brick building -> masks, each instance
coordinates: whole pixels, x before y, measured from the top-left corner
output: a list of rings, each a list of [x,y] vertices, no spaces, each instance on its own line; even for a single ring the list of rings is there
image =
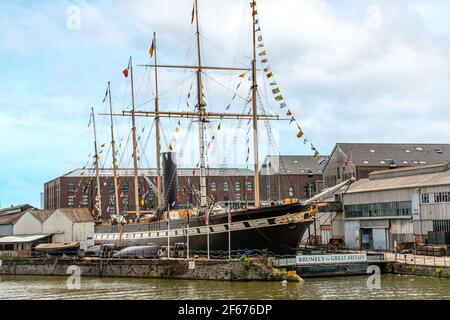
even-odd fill
[[[87,208],[92,212],[95,206],[97,191],[95,169],[78,169],[45,183],[44,188],[44,210],[54,210],[60,208]],[[246,202],[250,204],[254,201],[253,186],[253,171],[245,169],[208,169],[207,188],[208,196],[224,205],[236,206]],[[181,208],[190,207],[197,202],[191,185],[198,191],[200,188],[199,169],[178,169],[178,191]],[[134,177],[132,169],[118,169],[120,208],[122,212],[135,211],[134,200]],[[151,210],[156,208],[157,200],[156,196],[149,184],[147,178],[156,185],[156,169],[139,169],[139,199],[141,199],[141,210]],[[101,169],[100,174],[102,202],[102,211],[106,217],[115,213],[115,194],[113,174],[112,169]]]
[[[261,188],[261,198],[263,201],[280,200],[293,198],[305,200],[318,193],[323,188],[322,183],[322,168],[325,164],[328,158],[326,155],[316,159],[312,156],[282,155],[280,156],[267,156],[263,162],[260,172]]]

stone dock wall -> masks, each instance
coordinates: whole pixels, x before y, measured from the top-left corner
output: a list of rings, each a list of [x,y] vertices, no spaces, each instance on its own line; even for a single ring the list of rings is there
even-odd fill
[[[430,266],[416,265],[406,264],[398,262],[392,262],[394,263],[389,263],[388,272],[395,274],[411,275],[422,276],[426,276],[444,278],[450,278],[450,267]]]
[[[201,260],[196,260],[195,262],[183,260],[166,260],[160,259],[150,260],[128,259],[84,259],[80,260],[62,259],[13,259],[9,260],[0,260],[0,275],[43,275],[47,276],[60,275],[67,275],[69,266],[79,266],[82,276],[107,277],[163,278],[180,279],[203,280],[246,281],[254,280],[267,281],[276,281],[288,279],[286,275],[277,272],[273,269],[269,260],[265,259],[257,259],[249,261]]]

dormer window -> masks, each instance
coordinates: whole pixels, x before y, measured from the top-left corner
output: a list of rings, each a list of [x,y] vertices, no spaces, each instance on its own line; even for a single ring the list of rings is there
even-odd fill
[[[409,164],[409,162],[405,160],[401,162],[404,164]]]
[[[421,152],[424,151],[423,147],[415,147],[416,150]]]
[[[365,164],[369,164],[369,161],[366,160],[362,162]]]
[[[396,162],[394,160],[390,159],[387,159],[385,160],[387,164],[388,164],[390,168],[396,168],[398,167]]]
[[[371,149],[368,151],[371,153],[375,153],[375,150]]]
[[[410,153],[412,152],[408,149],[403,150],[406,152],[404,153]]]
[[[436,149],[436,151],[435,149],[436,153],[440,154],[444,154],[443,153],[442,149]]]

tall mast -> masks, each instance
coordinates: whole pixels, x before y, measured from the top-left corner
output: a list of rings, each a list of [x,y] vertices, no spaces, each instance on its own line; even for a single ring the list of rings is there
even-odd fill
[[[133,68],[132,57],[130,57],[129,65],[131,78],[131,83],[132,105],[132,129],[133,151],[134,177],[134,183],[135,205],[135,212],[138,217],[140,214],[139,194],[138,179],[138,166],[137,145],[136,132],[135,109],[134,84],[133,73]]]
[[[116,154],[115,139],[114,135],[113,118],[112,114],[113,112],[112,104],[111,89],[110,82],[108,82],[108,86],[109,104],[111,116],[110,115],[111,129],[111,141],[112,149],[113,171],[114,176],[115,198],[115,209],[116,215],[120,214],[119,199],[118,181],[117,172],[117,163]]]
[[[204,209],[207,205],[207,198],[206,175],[205,152],[205,138],[204,140],[205,130],[204,124],[205,120],[205,104],[203,99],[202,76],[201,50],[200,41],[199,23],[198,6],[198,2],[199,1],[195,0],[195,9],[196,27],[197,49],[198,60],[197,83],[197,105],[199,113],[198,121],[199,123],[199,140],[200,162],[200,206]]]
[[[95,120],[94,110],[92,107],[92,113],[91,113],[93,125],[94,138],[95,158],[95,169],[96,173],[97,191],[98,216],[102,217],[102,209],[101,188],[100,180],[99,167],[99,157],[97,143],[96,127]]]
[[[157,205],[159,208],[163,206],[162,192],[161,173],[161,155],[160,132],[160,119],[158,116],[155,118],[156,136],[156,152],[157,174]],[[159,99],[158,76],[157,63],[156,40],[156,33],[154,33],[153,46],[155,68],[155,113],[158,114],[159,110]]]
[[[254,180],[255,202],[255,206],[256,208],[260,207],[260,193],[259,170],[259,165],[258,142],[258,130],[257,107],[257,85],[256,58],[257,60],[256,51],[256,0],[251,3],[253,10],[252,9],[253,31],[253,51],[252,74],[252,102],[253,124],[253,139],[254,161]]]

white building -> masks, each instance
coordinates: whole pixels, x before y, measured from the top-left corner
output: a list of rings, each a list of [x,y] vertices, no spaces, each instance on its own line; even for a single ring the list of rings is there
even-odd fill
[[[53,234],[53,242],[58,243],[80,242],[80,249],[85,249],[90,246],[94,245],[94,220],[88,209],[79,209],[72,208],[70,209],[56,209],[43,223],[43,227],[42,232],[44,233]]]
[[[44,233],[43,228],[44,221],[51,215],[54,211],[29,210],[22,215],[15,223],[13,227],[13,235],[25,235],[42,234]]]
[[[449,162],[438,164],[407,168],[378,171],[370,174],[368,179],[362,179],[356,182],[342,195],[344,211],[344,231],[346,246],[352,248],[393,249],[395,243],[422,243],[427,237],[429,231],[445,231],[450,232],[450,177]]]

